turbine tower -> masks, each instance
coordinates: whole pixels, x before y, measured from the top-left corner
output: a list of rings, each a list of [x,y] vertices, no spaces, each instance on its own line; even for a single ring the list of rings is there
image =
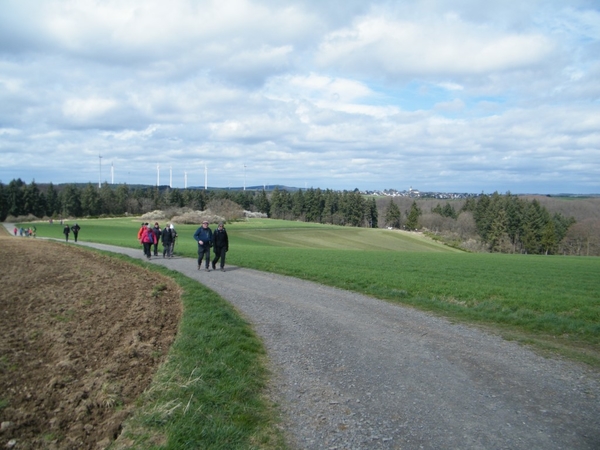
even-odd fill
[[[157,164],[157,188],[160,184],[160,175],[159,164]]]
[[[102,157],[99,152],[99,180],[98,187],[101,188],[101,161]]]
[[[115,164],[111,163],[111,184],[114,184],[114,165]]]
[[[204,167],[205,171],[204,169],[205,175],[205,185],[204,189],[207,190],[207,182],[208,178],[207,171],[207,166],[205,162],[204,166],[206,167]]]
[[[244,182],[243,189],[245,192],[246,188],[246,166],[244,163]]]
[[[184,189],[187,189],[187,171],[184,171]]]
[[[170,166],[170,176],[169,187],[172,188],[172,166]]]

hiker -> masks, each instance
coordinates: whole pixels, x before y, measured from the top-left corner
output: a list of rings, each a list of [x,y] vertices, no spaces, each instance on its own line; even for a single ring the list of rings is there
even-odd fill
[[[163,247],[163,258],[167,257],[170,258],[172,257],[172,246],[174,239],[174,229],[172,229],[172,224],[171,226],[167,225],[162,231],[161,236],[161,240]]]
[[[148,226],[145,226],[145,230],[142,234],[142,242],[144,249],[144,253],[147,259],[151,259],[151,255],[152,245],[156,244],[158,240],[155,236],[152,229]]]
[[[145,223],[142,223],[140,229],[139,229],[137,234],[137,238],[141,245],[143,246],[142,237],[146,227],[149,224]],[[144,255],[146,255],[145,251],[143,248]]]
[[[158,240],[160,239],[162,231],[160,227],[158,222],[155,222],[153,230],[153,232],[156,238],[154,243],[153,252],[154,256],[158,256],[157,249],[158,251]]]
[[[170,257],[173,257],[174,255],[174,250],[176,239],[178,236],[173,223],[171,223],[169,228],[170,228],[171,233],[172,237],[172,241],[170,251]]]
[[[204,257],[205,259],[205,268],[208,273],[210,270],[210,249],[212,242],[212,230],[208,226],[208,221],[203,221],[202,226],[198,228],[194,235],[194,239],[198,244],[198,270],[202,269],[201,268],[201,264]]]
[[[76,222],[75,225],[72,227],[71,228],[72,231],[74,236],[74,241],[77,242],[78,236],[78,234],[80,230],[80,227]]]
[[[18,231],[17,227],[14,227],[13,233],[14,231],[14,236],[17,236]]]
[[[64,233],[66,238],[66,242],[68,242],[70,230],[70,228],[68,224],[67,223],[63,229],[63,233]]]
[[[225,265],[225,257],[228,250],[228,236],[224,226],[223,222],[219,222],[217,230],[213,234],[213,248],[215,256],[212,262],[212,266],[213,270],[216,270],[216,263],[220,261],[220,270],[225,271],[224,267]]]

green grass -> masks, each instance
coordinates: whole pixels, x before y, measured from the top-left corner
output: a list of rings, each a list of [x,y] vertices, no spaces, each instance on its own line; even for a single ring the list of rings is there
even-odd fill
[[[464,253],[417,234],[264,219],[253,219],[227,225],[231,243],[227,261],[232,264],[298,277],[443,314],[456,319],[509,329],[514,333],[557,339],[564,343],[591,345],[596,349],[600,341],[600,258]],[[135,236],[141,221],[137,219],[80,220],[82,239],[134,247],[139,247]],[[177,226],[179,236],[176,253],[190,257],[196,257],[196,246],[192,236],[197,226]],[[61,225],[39,224],[38,235],[60,237]]]

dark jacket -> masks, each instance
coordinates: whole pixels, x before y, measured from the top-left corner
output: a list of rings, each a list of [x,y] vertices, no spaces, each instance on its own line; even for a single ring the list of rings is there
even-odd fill
[[[212,231],[208,226],[205,230],[205,228],[201,226],[202,227],[198,228],[194,235],[194,238],[196,242],[201,241],[203,242],[202,246],[205,247],[211,247],[212,243]]]
[[[156,241],[157,243],[160,238],[162,233],[160,227],[156,227],[155,225],[152,229],[153,233],[156,237]]]
[[[227,250],[228,252],[228,236],[226,231],[225,228],[220,229],[218,228],[214,231],[213,236],[213,246],[215,249],[220,248],[218,249],[224,248],[226,252]]]
[[[174,240],[173,233],[174,235],[174,230],[169,229],[171,228],[166,227],[166,228],[162,230],[161,237],[161,239],[163,246],[170,245]]]

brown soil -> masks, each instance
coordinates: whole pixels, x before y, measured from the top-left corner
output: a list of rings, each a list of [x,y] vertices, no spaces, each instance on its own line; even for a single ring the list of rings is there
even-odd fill
[[[70,245],[27,238],[0,236],[0,273],[2,277],[0,302],[0,447],[60,449],[105,448],[119,435],[123,420],[131,413],[136,399],[148,385],[174,339],[181,314],[180,289],[172,280],[108,257]]]

